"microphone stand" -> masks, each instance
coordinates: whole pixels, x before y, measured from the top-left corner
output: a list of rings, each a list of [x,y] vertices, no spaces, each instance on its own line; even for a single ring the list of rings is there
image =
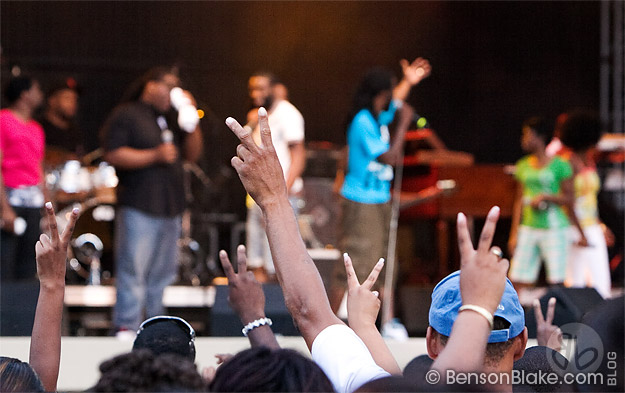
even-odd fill
[[[394,280],[394,273],[396,262],[396,249],[398,222],[400,206],[401,184],[402,184],[404,160],[404,146],[401,147],[397,165],[395,167],[394,183],[392,197],[391,216],[389,230],[389,241],[387,251],[386,270],[385,272],[382,311],[382,324],[386,323],[390,318],[391,308],[393,306]],[[406,142],[404,138],[402,145]]]

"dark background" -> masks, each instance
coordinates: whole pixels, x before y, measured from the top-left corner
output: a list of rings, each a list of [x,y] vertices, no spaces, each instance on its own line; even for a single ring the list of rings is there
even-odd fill
[[[49,2],[1,1],[2,79],[13,64],[36,75],[44,84],[58,75],[73,75],[83,87],[79,122],[89,148],[97,147],[97,131],[130,82],[154,64],[180,64],[183,82],[209,114],[202,122],[207,148],[202,166],[212,178],[233,176],[228,164],[237,142],[222,122],[229,114],[243,120],[248,107],[247,78],[255,69],[273,70],[289,88],[291,100],[305,116],[307,141],[345,142],[344,122],[356,84],[364,72],[372,66],[385,66],[400,74],[399,58],[428,57],[433,67],[432,75],[414,90],[409,100],[451,149],[473,153],[478,163],[512,163],[522,155],[519,145],[521,121],[531,115],[538,114],[553,118],[562,111],[579,106],[597,108],[599,91],[599,2],[188,2]],[[237,196],[227,200],[238,206],[242,189],[235,176],[225,193]]]
[[[598,2],[191,2],[1,2],[2,65],[15,64],[46,79],[56,73],[74,74],[84,87],[80,123],[88,134],[95,133],[130,81],[152,65],[180,63],[184,82],[205,108],[210,108],[220,120],[231,114],[243,118],[247,104],[246,78],[257,68],[275,72],[290,88],[291,100],[305,115],[307,139],[344,143],[343,122],[358,78],[371,66],[386,66],[400,73],[399,58],[427,57],[433,65],[433,75],[414,90],[410,100],[420,114],[424,114],[450,147],[474,153],[479,162],[511,162],[519,157],[518,139],[521,120],[532,113],[553,116],[573,106],[598,106],[599,32]],[[223,133],[214,136],[213,144],[234,144],[234,138],[222,127]]]

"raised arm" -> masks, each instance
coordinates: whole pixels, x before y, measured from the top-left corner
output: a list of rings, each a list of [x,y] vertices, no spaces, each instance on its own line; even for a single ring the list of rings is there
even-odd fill
[[[245,246],[239,245],[237,249],[237,258],[238,268],[236,274],[225,250],[220,251],[219,256],[221,263],[228,280],[229,293],[228,300],[232,309],[236,312],[244,326],[252,322],[261,320],[266,318],[265,311],[265,297],[260,283],[255,279],[254,275],[251,271],[247,271]],[[270,326],[268,325],[263,325],[253,329],[248,332],[247,336],[252,347],[263,346],[276,349],[280,347]]]
[[[344,253],[344,261],[346,270],[348,287],[348,296],[347,300],[348,320],[349,325],[365,344],[377,365],[381,367],[391,374],[398,375],[402,374],[401,370],[392,354],[378,330],[375,323],[381,304],[377,291],[371,291],[372,286],[374,285],[384,265],[384,259],[380,259],[366,280],[361,284],[359,283],[350,258],[347,253]]]
[[[247,191],[263,211],[266,225],[266,230],[278,278],[281,284],[286,305],[310,349],[317,334],[328,326],[342,323],[332,312],[318,271],[307,251],[299,233],[294,213],[289,203],[283,173],[272,143],[266,109],[259,108],[259,117],[260,129],[263,146],[257,146],[252,139],[251,133],[232,118],[227,118],[226,123],[242,142],[237,148],[237,156],[233,157],[231,162]]]
[[[477,306],[491,315],[491,321],[503,294],[506,281],[506,276],[509,265],[508,260],[500,258],[497,254],[501,253],[500,247],[491,247],[496,225],[501,210],[497,207],[493,207],[488,213],[484,227],[481,233],[477,250],[473,246],[464,214],[459,213],[457,221],[458,241],[461,256],[460,287],[463,306]],[[446,346],[433,363],[432,368],[441,371],[452,369],[458,371],[473,371],[482,369],[484,360],[486,346],[491,329],[491,323],[480,313],[468,310],[459,312],[453,326],[452,331]]]
[[[42,234],[35,247],[36,251],[37,271],[40,283],[40,291],[36,309],[30,347],[30,354],[29,363],[39,376],[46,391],[56,391],[60,363],[61,341],[61,325],[65,285],[65,276],[67,249],[79,212],[77,208],[73,210],[67,226],[59,238],[56,219],[51,201],[45,204],[49,231],[50,235]]]
[[[428,60],[419,57],[411,63],[404,59],[399,62],[402,68],[403,76],[402,78],[393,91],[393,99],[405,101],[412,88],[430,75],[431,71],[431,67]]]

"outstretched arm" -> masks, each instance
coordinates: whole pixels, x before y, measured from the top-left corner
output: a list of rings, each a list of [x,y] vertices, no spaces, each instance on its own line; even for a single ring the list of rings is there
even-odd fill
[[[503,295],[509,263],[507,259],[501,259],[495,254],[501,252],[498,248],[494,253],[491,246],[500,211],[499,207],[493,207],[488,213],[484,227],[481,233],[477,250],[473,246],[464,214],[459,213],[457,221],[458,241],[461,257],[460,288],[463,305],[472,305],[485,309],[492,316],[496,310]],[[491,328],[486,318],[477,312],[469,311],[459,312],[454,324],[447,345],[433,363],[432,368],[441,371],[452,369],[458,371],[473,371],[482,369],[486,347]]]
[[[266,225],[266,230],[278,278],[282,288],[286,304],[309,348],[318,334],[328,326],[342,323],[331,311],[324,287],[316,266],[307,252],[299,232],[294,213],[289,203],[283,173],[272,143],[266,109],[259,108],[259,117],[260,129],[263,146],[257,146],[252,139],[251,133],[232,118],[227,118],[226,123],[242,142],[237,148],[237,156],[233,157],[231,162],[247,191],[263,211]]]
[[[372,292],[371,289],[375,283],[384,265],[384,259],[380,259],[366,280],[361,284],[359,283],[350,258],[346,252],[343,256],[347,275],[348,290],[347,307],[349,325],[365,344],[377,365],[381,367],[391,374],[398,375],[403,374],[396,361],[375,325],[376,318],[379,312],[381,302],[379,300],[377,291]]]
[[[42,234],[35,247],[36,251],[37,271],[40,282],[40,291],[36,309],[30,347],[30,356],[29,363],[39,376],[46,391],[56,391],[60,363],[61,341],[61,324],[65,285],[65,276],[67,249],[79,212],[76,207],[72,212],[68,224],[63,233],[59,236],[55,214],[51,202],[45,204],[49,231],[50,235]]]
[[[393,99],[405,101],[412,88],[430,75],[431,71],[431,67],[428,60],[419,57],[411,63],[404,59],[400,61],[403,73],[403,77],[394,89],[393,92]]]
[[[265,297],[260,283],[255,279],[254,275],[251,271],[247,271],[245,246],[239,245],[237,249],[237,256],[238,268],[236,274],[225,250],[220,251],[219,255],[221,263],[228,279],[229,293],[228,300],[231,307],[237,314],[240,318],[243,326],[260,319],[265,318]],[[249,331],[247,336],[252,347],[263,346],[279,349],[280,347],[269,325],[263,325]]]

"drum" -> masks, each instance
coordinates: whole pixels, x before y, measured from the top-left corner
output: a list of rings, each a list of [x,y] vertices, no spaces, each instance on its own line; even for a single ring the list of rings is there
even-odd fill
[[[114,274],[114,265],[113,252],[115,208],[113,204],[101,202],[98,198],[92,198],[79,205],[82,213],[77,221],[72,237],[71,245],[68,255],[69,265],[67,271],[67,282],[72,284],[87,283],[90,279],[90,271],[93,256],[97,256],[100,262],[98,268],[102,270],[100,283],[105,284],[110,283]],[[69,206],[61,211],[57,216],[59,231],[63,230],[67,225],[73,206]]]

